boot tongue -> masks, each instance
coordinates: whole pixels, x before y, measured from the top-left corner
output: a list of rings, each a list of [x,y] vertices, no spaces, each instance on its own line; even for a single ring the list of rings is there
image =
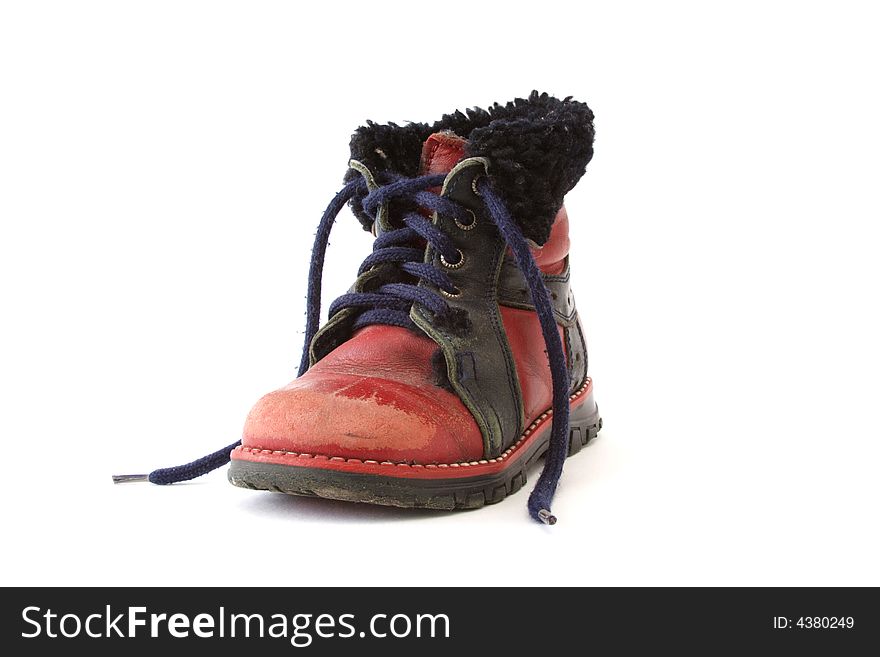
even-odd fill
[[[424,143],[421,156],[420,175],[435,175],[448,173],[458,162],[464,158],[467,141],[451,132],[433,133]]]

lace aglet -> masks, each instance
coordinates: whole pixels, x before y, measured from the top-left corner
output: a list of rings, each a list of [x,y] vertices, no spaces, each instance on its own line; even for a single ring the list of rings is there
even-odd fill
[[[135,482],[149,482],[149,474],[128,474],[124,475],[113,475],[112,478],[114,484],[126,483]]]
[[[548,525],[552,525],[556,524],[557,518],[549,510],[545,509],[540,509],[537,515],[541,522]]]

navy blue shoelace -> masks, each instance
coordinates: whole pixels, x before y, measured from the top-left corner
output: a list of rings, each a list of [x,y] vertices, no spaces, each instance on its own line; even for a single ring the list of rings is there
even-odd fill
[[[450,264],[455,265],[462,256],[449,237],[424,215],[425,210],[452,217],[467,225],[472,219],[469,211],[453,201],[427,190],[443,185],[445,174],[410,178],[390,174],[377,189],[369,191],[362,177],[347,183],[329,204],[321,219],[316,234],[309,271],[305,339],[298,377],[309,369],[309,347],[319,327],[323,267],[331,230],[338,213],[354,197],[360,202],[366,213],[375,218],[379,207],[393,201],[408,208],[400,219],[402,227],[381,233],[374,241],[373,251],[360,266],[359,275],[378,265],[395,262],[411,282],[393,282],[382,285],[373,291],[348,293],[337,298],[329,308],[329,317],[346,308],[359,309],[353,328],[376,324],[393,325],[417,330],[410,317],[411,306],[416,302],[439,318],[450,312],[450,307],[438,290],[453,294],[459,292],[446,273],[424,260],[424,245],[430,245]],[[569,433],[569,380],[566,359],[556,323],[549,294],[526,239],[485,176],[477,178],[476,187],[486,206],[488,214],[513,254],[527,282],[541,327],[551,370],[553,394],[553,416],[550,442],[543,470],[528,502],[530,516],[549,525],[557,522],[550,509],[567,454]],[[197,478],[228,463],[231,451],[242,443],[238,441],[213,453],[183,465],[155,470],[148,475],[114,475],[114,482],[143,481],[164,485]],[[438,289],[418,285],[418,281],[426,281]]]

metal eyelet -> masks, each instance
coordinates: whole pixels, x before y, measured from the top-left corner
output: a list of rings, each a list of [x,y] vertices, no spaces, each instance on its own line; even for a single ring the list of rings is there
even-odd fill
[[[457,269],[461,267],[464,263],[465,259],[463,252],[458,248],[459,260],[453,263],[449,263],[441,253],[440,260],[441,264],[445,267],[449,269]]]
[[[466,209],[466,212],[470,215],[471,219],[470,223],[466,224],[460,223],[458,219],[454,219],[456,226],[460,229],[464,231],[468,231],[473,229],[476,225],[477,220],[474,212],[470,209]]]
[[[483,175],[478,173],[472,180],[471,186],[474,194],[479,197],[483,196],[477,188],[477,183]]]
[[[460,289],[456,285],[455,292],[450,293],[442,289],[439,289],[440,294],[445,297],[452,299],[460,297],[462,293]]]

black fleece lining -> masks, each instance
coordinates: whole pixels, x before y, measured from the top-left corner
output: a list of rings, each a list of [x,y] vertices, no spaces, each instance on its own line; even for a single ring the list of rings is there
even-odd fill
[[[519,98],[505,105],[495,104],[487,110],[476,108],[445,115],[434,124],[412,123],[402,126],[369,122],[356,130],[351,139],[351,156],[375,172],[392,171],[411,177],[418,175],[423,142],[433,133],[448,130],[468,140],[466,157],[486,157],[489,162],[489,178],[527,238],[541,245],[548,239],[554,218],[562,204],[565,194],[575,186],[593,155],[594,128],[592,111],[586,104],[569,98],[559,99],[534,90],[527,99]],[[371,229],[371,220],[355,202],[352,208],[366,229]],[[359,174],[349,170],[347,180]]]

